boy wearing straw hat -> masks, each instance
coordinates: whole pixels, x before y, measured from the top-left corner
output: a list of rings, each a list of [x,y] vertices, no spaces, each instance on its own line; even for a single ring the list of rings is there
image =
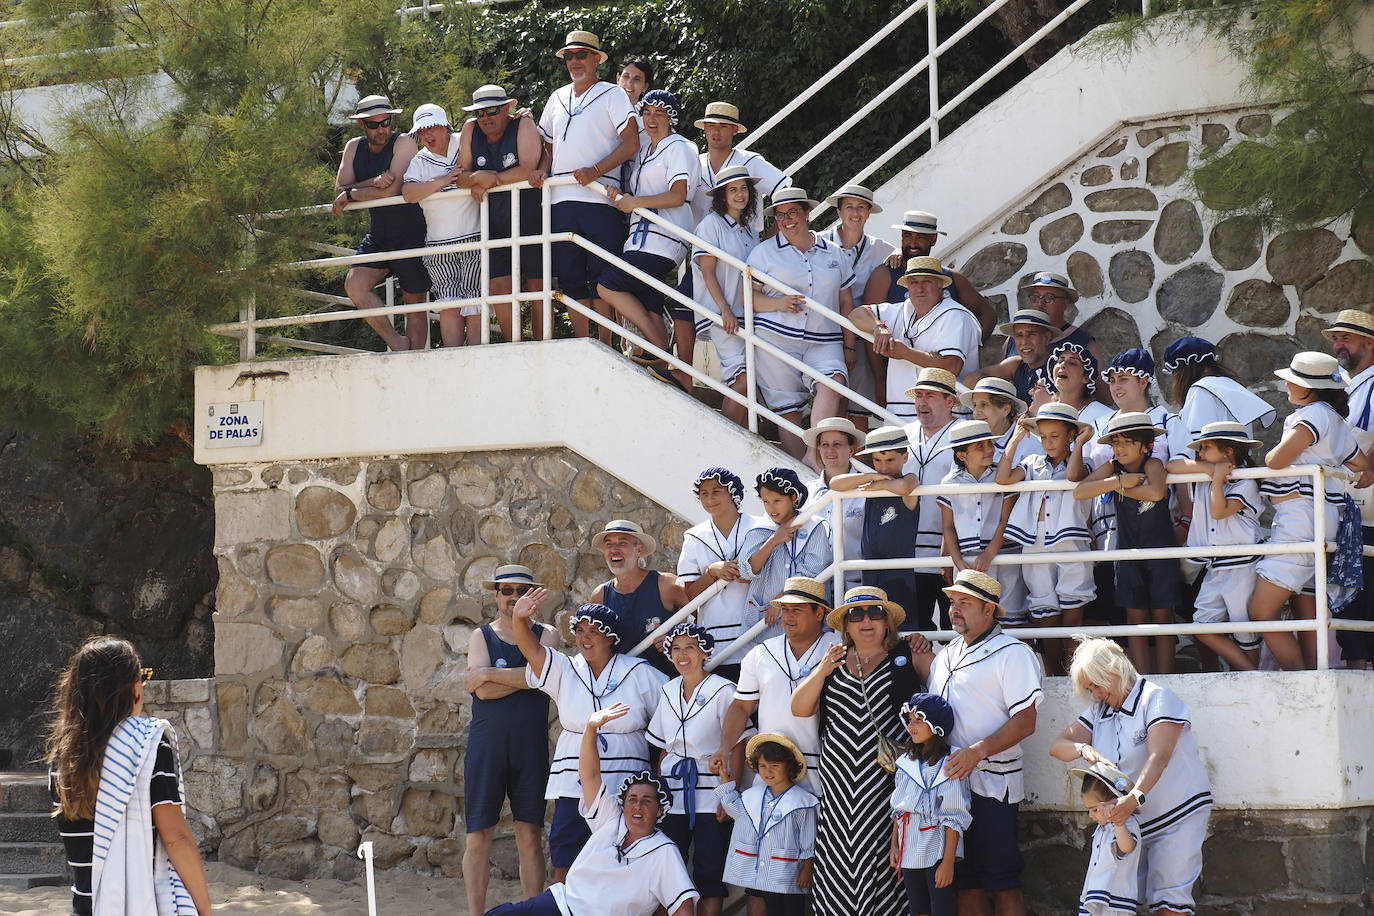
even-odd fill
[[[639,150],[640,138],[634,109],[623,88],[597,79],[597,69],[607,58],[595,33],[574,29],[555,55],[564,61],[572,82],[554,92],[540,117],[539,130],[545,146],[538,167],[530,176],[531,185],[540,188],[549,176],[573,175],[577,183],[553,188],[551,221],[553,232],[575,232],[609,252],[620,252],[627,234],[623,218],[606,193],[608,188],[620,190],[620,166]],[[563,292],[611,318],[610,307],[593,296],[605,265],[604,260],[570,241],[554,245],[554,271]],[[578,337],[589,336],[590,320],[574,312],[569,316]],[[603,327],[599,336],[609,344],[611,332]]]
[[[954,374],[939,367],[928,367],[921,370],[915,385],[907,390],[906,395],[915,405],[916,420],[906,427],[911,444],[910,455],[903,470],[916,475],[922,487],[938,485],[953,467],[953,453],[946,448],[954,422],[953,409],[957,399],[957,383]],[[922,495],[919,499],[915,546],[910,556],[918,558],[939,557],[943,541],[943,516],[935,495]],[[935,625],[935,607],[945,610],[948,606],[942,588],[948,580],[942,571],[918,571],[914,574],[918,605],[908,609],[912,616],[923,624]]]
[[[691,191],[689,199],[695,221],[699,223],[711,209],[711,190],[715,183],[717,174],[725,169],[738,166],[745,168],[755,182],[760,198],[771,198],[783,189],[791,186],[793,180],[758,153],[734,148],[736,136],[747,131],[736,105],[725,101],[714,101],[707,104],[704,116],[693,123],[704,133],[708,151],[700,155],[700,173],[696,185]],[[749,223],[756,237],[762,233],[764,223],[763,214],[756,211]]]
[[[544,797],[549,767],[548,745],[546,740],[530,741],[526,723],[548,721],[549,697],[526,684],[526,660],[516,645],[511,612],[523,594],[542,585],[536,582],[529,567],[505,564],[481,585],[494,593],[497,613],[491,622],[471,632],[465,683],[472,696],[472,717],[464,759],[465,822],[467,829],[463,868],[469,913],[484,913],[490,870],[490,851],[503,803],[509,797],[514,826],[523,896],[531,897],[543,890],[545,875],[541,838],[545,811]],[[547,649],[558,649],[557,628],[535,624],[536,636]]]
[[[991,567],[991,563],[1001,550],[1005,539],[1005,527],[1014,503],[997,492],[939,495],[936,500],[941,509],[944,534],[943,552],[953,560],[955,572],[969,567],[991,574],[1003,584],[1003,595],[1008,592],[1008,582],[1002,576],[1016,567],[1006,566]],[[996,483],[995,449],[998,437],[983,420],[969,420],[956,423],[951,430],[946,447],[952,454],[954,466],[940,483],[947,486],[967,486]]]

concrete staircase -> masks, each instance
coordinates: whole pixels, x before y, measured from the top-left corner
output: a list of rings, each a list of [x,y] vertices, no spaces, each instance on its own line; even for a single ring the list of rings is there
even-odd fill
[[[61,844],[56,823],[50,816],[51,805],[46,774],[35,772],[0,772],[0,790],[4,791],[0,804],[0,885],[22,889],[43,886],[61,886],[69,883],[65,852]]]

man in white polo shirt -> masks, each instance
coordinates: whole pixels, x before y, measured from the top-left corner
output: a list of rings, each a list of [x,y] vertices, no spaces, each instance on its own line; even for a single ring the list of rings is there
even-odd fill
[[[607,58],[595,33],[577,30],[569,33],[563,48],[556,53],[566,64],[572,83],[553,92],[538,123],[544,146],[538,169],[530,174],[530,184],[540,188],[549,176],[573,175],[578,184],[553,188],[551,221],[553,232],[576,232],[611,253],[620,253],[627,233],[622,215],[607,195],[606,188],[620,189],[620,165],[636,154],[640,144],[638,125],[629,97],[618,85],[598,80],[597,69]],[[611,318],[611,308],[593,296],[605,261],[572,242],[560,242],[553,247],[554,271],[563,293]],[[577,337],[588,337],[590,320],[580,314],[569,315]],[[602,328],[601,339],[609,344],[610,330]]]
[[[954,880],[960,916],[1022,916],[1026,912],[1021,883],[1022,858],[1018,845],[1017,811],[1024,796],[1021,742],[1035,732],[1037,709],[1043,699],[1040,668],[1030,647],[1002,632],[996,621],[1005,614],[1000,606],[1001,586],[993,576],[969,568],[961,571],[946,592],[951,602],[949,612],[952,627],[959,635],[936,656],[925,642],[913,647],[913,664],[928,683],[928,691],[944,697],[957,712],[950,744],[959,749],[950,754],[944,771],[951,778],[969,780],[973,821],[964,838],[965,857],[956,863]]]

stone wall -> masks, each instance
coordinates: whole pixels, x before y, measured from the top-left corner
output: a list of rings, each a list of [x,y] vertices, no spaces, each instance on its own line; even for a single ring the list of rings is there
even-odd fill
[[[1286,812],[1214,810],[1203,850],[1203,875],[1195,891],[1198,916],[1351,916],[1374,911],[1374,861],[1367,853],[1374,828],[1374,807]],[[1022,814],[1021,845],[1026,859],[1025,882],[1030,912],[1045,915],[1073,912],[1090,856],[1092,827],[1085,814],[1031,810]]]
[[[1246,217],[1223,218],[1190,183],[1185,172],[1206,153],[1267,136],[1281,116],[1267,109],[1213,113],[1126,127],[1022,200],[1012,202],[1001,218],[955,251],[942,252],[1005,312],[1017,302],[1017,290],[1035,271],[1050,270],[1067,275],[1081,294],[1076,319],[1098,337],[1107,356],[1129,347],[1148,346],[1159,363],[1166,344],[1182,334],[1193,333],[1216,342],[1224,364],[1286,412],[1283,390],[1270,373],[1300,349],[1328,349],[1319,332],[1338,309],[1374,303],[1374,214],[1321,227],[1275,234]],[[989,351],[1001,352],[1001,337]]]
[[[657,568],[673,569],[685,526],[682,521],[568,450],[550,449],[367,460],[215,467],[216,547],[220,573],[215,619],[217,757],[190,768],[207,825],[222,860],[280,876],[354,875],[359,865],[352,855],[360,839],[371,839],[381,868],[401,865],[458,874],[464,837],[462,756],[471,707],[463,678],[469,634],[493,612],[480,584],[503,562],[525,563],[553,590],[548,613],[585,598],[606,576],[601,555],[590,548],[590,537],[612,518],[633,518],[664,545],[651,561]],[[514,853],[509,840],[498,841],[497,854]]]
[[[199,843],[206,849],[217,847],[221,837],[219,823],[221,815],[238,808],[243,772],[218,754],[220,736],[215,680],[211,678],[152,680],[145,686],[144,715],[167,719],[175,728],[185,784],[189,821]]]

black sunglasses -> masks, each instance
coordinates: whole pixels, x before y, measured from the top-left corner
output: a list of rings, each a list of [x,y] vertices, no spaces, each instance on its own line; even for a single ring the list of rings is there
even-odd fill
[[[873,605],[853,608],[847,611],[846,615],[846,619],[851,622],[857,622],[865,619],[872,620],[880,620],[887,617],[887,611],[881,606]]]
[[[392,122],[392,118],[388,117],[381,120],[375,121],[361,121],[362,125],[365,129],[374,130],[389,127]]]
[[[496,116],[502,113],[504,106],[493,106],[481,109],[477,113],[477,117],[491,117]]]
[[[516,595],[522,596],[529,591],[532,586],[523,586],[502,586],[498,587],[497,592],[501,595],[505,596]]]
[[[586,50],[579,50],[575,51],[567,51],[564,55],[565,59],[569,59],[577,61],[581,61],[591,57],[593,52]]]

